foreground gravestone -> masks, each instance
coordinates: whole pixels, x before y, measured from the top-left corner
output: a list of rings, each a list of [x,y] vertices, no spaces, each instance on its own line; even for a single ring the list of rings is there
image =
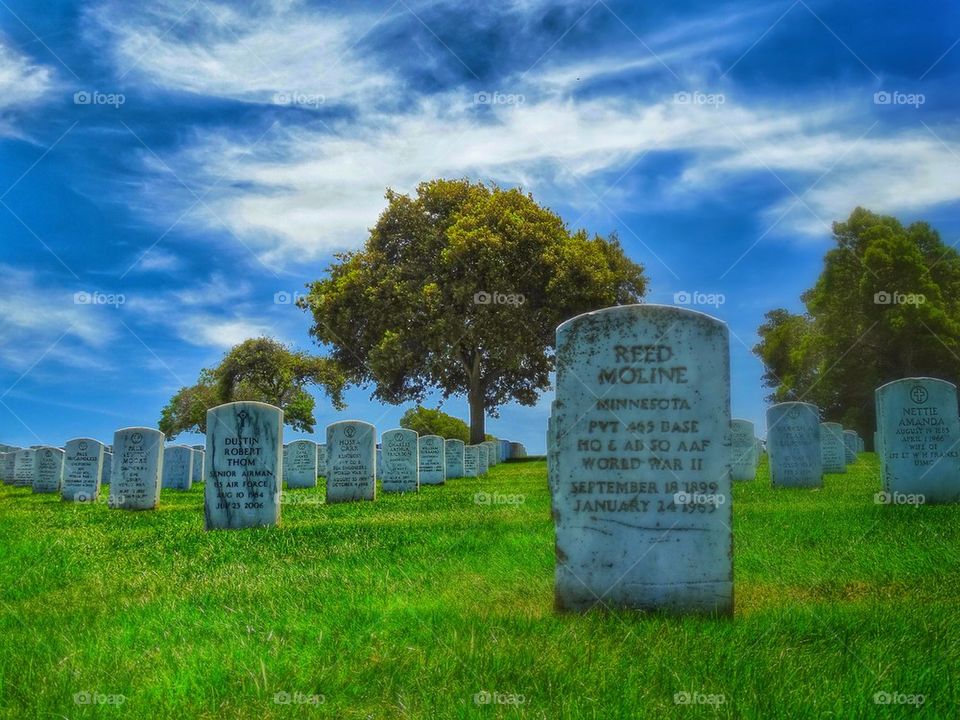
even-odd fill
[[[767,448],[769,456],[771,481],[774,487],[821,487],[823,483],[823,474],[821,456],[820,422],[818,407],[811,404],[796,402],[786,402],[770,407],[767,412]]]
[[[420,484],[425,485],[444,485],[446,477],[446,471],[444,438],[434,435],[419,437],[419,462]]]
[[[191,489],[193,481],[193,451],[188,445],[178,445],[164,448],[164,453],[161,489],[187,490]]]
[[[327,448],[326,444],[317,444],[317,467],[319,476],[326,477],[327,471],[326,469],[327,465]]]
[[[317,444],[313,441],[304,439],[294,441],[285,446],[283,453],[283,478],[289,488],[316,488],[318,475],[317,460]]]
[[[164,434],[157,430],[144,427],[123,428],[115,432],[113,443],[114,450],[108,504],[113,508],[129,510],[150,510],[158,508],[163,467]]]
[[[62,500],[70,502],[95,502],[99,497],[105,452],[104,445],[96,440],[88,438],[79,438],[68,441],[65,446],[63,481],[61,492]]]
[[[821,432],[821,457],[823,473],[846,473],[846,455],[843,434],[843,428],[840,423],[826,422],[820,424]]]
[[[918,503],[960,503],[960,421],[957,410],[957,390],[955,384],[939,379],[922,377],[898,380],[882,386],[875,391],[881,451],[881,477],[886,493],[916,497]]]
[[[282,480],[282,454],[283,410],[261,402],[242,401],[221,405],[208,410],[205,457],[206,471],[204,494],[205,529],[209,530],[254,528],[276,526],[280,519]]]
[[[598,605],[683,613],[732,614],[733,608],[730,454],[730,387],[728,330],[722,322],[701,313],[666,306],[638,305],[617,307],[577,316],[557,328],[556,393],[550,436],[549,481],[556,532],[556,607],[566,610],[587,610]]]
[[[389,493],[418,492],[420,483],[419,464],[418,433],[410,429],[398,428],[382,433],[382,441],[383,473],[380,478],[383,491]]]
[[[456,439],[448,439],[444,441],[445,451],[445,457],[446,479],[460,478],[464,476],[464,442]]]
[[[376,431],[373,425],[359,421],[342,421],[328,426],[326,432],[326,442],[328,454],[326,485],[326,503],[335,503],[362,500],[374,500],[376,496]]]
[[[202,482],[204,475],[204,460],[205,452],[202,447],[195,446],[191,446],[192,452],[192,478],[194,483]]]
[[[756,443],[754,423],[741,419],[733,419],[731,423],[731,480],[736,481],[751,481],[755,479],[757,466],[756,457]]]
[[[487,475],[489,468],[489,447],[481,443],[475,446],[477,448],[478,456],[478,472],[480,476]]]
[[[45,494],[60,493],[63,479],[64,451],[58,448],[50,447],[37,448],[36,455],[34,477],[32,484],[32,493]]]
[[[475,445],[468,445],[464,447],[464,477],[471,478],[479,477],[479,448]]]
[[[845,451],[845,458],[847,465],[856,462],[857,458],[857,454],[856,433],[851,430],[844,430],[843,435]]]
[[[14,478],[13,485],[17,487],[30,487],[33,483],[36,459],[36,449],[24,449],[15,452]]]
[[[105,451],[104,456],[100,483],[102,487],[111,485],[112,469],[114,456],[114,452]]]

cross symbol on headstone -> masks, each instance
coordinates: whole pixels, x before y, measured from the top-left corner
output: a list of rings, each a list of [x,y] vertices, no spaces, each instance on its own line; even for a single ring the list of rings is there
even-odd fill
[[[910,396],[913,401],[918,404],[925,402],[927,400],[928,394],[926,390],[921,386],[914,386],[910,392]]]

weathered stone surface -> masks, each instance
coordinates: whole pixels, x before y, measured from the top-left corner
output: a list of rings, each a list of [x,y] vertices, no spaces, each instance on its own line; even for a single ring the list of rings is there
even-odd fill
[[[733,481],[751,481],[755,479],[757,465],[755,428],[753,423],[747,420],[735,419],[731,421],[731,477]]]
[[[196,446],[192,446],[192,479],[194,483],[202,482],[204,477],[204,472],[205,450]]]
[[[294,489],[303,488],[312,488],[317,486],[318,471],[317,464],[317,445],[314,441],[303,439],[294,441],[285,446],[283,453],[283,478],[288,488]]]
[[[477,445],[466,445],[464,449],[464,477],[479,477],[479,449]]]
[[[489,447],[481,443],[476,445],[478,453],[478,472],[480,476],[487,475],[489,468],[489,454],[490,452]]]
[[[6,451],[0,459],[0,479],[2,479],[3,484],[10,485],[14,484],[15,477],[16,451]]]
[[[54,447],[43,447],[36,450],[36,455],[34,477],[32,485],[32,493],[43,494],[60,494],[63,480],[64,451]]]
[[[326,430],[326,443],[328,450],[328,474],[326,478],[326,503],[333,503],[363,500],[374,500],[376,496],[376,431],[373,425],[359,421],[342,421],[328,426]]]
[[[383,432],[381,440],[383,463],[383,473],[380,479],[382,490],[387,493],[418,492],[420,483],[419,466],[419,453],[418,434],[412,430],[400,428]]]
[[[164,450],[163,472],[161,483],[161,489],[188,490],[192,487],[193,479],[193,451],[189,446],[183,445],[167,446]]]
[[[488,467],[493,467],[499,464],[498,447],[497,440],[495,439],[485,441],[482,444],[488,448]]]
[[[921,377],[901,379],[882,386],[875,391],[881,450],[881,476],[886,493],[904,496],[920,496],[915,501],[930,504],[960,502],[960,420],[957,407],[957,390],[954,384],[940,379]]]
[[[444,445],[444,438],[434,435],[419,437],[419,461],[420,481],[421,485],[443,485],[446,477],[446,469]]]
[[[225,404],[208,410],[205,458],[206,468],[204,496],[205,526],[207,530],[264,527],[276,526],[280,520],[282,481],[282,454],[283,410],[265,403],[244,401]]]
[[[844,430],[843,434],[845,450],[845,458],[847,465],[856,462],[857,458],[857,452],[856,433],[851,430]]]
[[[79,438],[68,441],[65,446],[63,481],[60,497],[66,502],[95,502],[99,497],[103,464],[105,456],[104,445],[95,439]]]
[[[114,449],[109,498],[109,504],[111,508],[131,510],[150,510],[158,508],[163,467],[164,434],[157,430],[144,427],[123,428],[115,432],[113,444]]]
[[[445,457],[446,479],[460,478],[464,476],[464,452],[465,442],[455,439],[447,439],[445,442]]]
[[[767,412],[767,446],[769,455],[771,480],[774,487],[821,487],[823,483],[819,409],[810,403],[787,402],[772,406]]]
[[[556,533],[556,604],[559,609],[586,610],[597,605],[687,613],[733,613],[730,453],[730,387],[728,330],[722,322],[701,313],[666,306],[638,305],[610,308],[572,318],[557,329],[556,399],[551,424],[550,486]]]
[[[824,473],[846,473],[846,455],[843,434],[843,428],[840,423],[826,422],[821,424],[821,460]]]
[[[16,451],[15,455],[14,478],[13,485],[17,487],[32,487],[36,464],[36,450],[31,448]]]
[[[101,477],[101,488],[109,486],[111,483],[113,462],[114,460],[114,453],[109,451],[105,451],[104,456]]]

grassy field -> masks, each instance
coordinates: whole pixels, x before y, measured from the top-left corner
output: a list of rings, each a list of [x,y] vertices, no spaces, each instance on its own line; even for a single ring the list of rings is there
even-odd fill
[[[544,462],[500,464],[484,479],[456,480],[413,496],[380,496],[376,502],[325,506],[320,489],[286,492],[280,529],[204,533],[201,487],[185,493],[164,490],[159,511],[137,513],[61,503],[59,499],[5,486],[0,489],[0,704],[7,718],[395,718],[522,717],[539,718],[773,718],[960,717],[960,508],[874,505],[878,471],[874,455],[864,455],[847,475],[829,475],[823,491],[771,490],[764,464],[756,482],[736,485],[734,510],[736,613],[733,620],[659,617],[626,612],[560,616],[552,610],[553,536]],[[476,493],[516,496],[478,505]],[[896,694],[894,704],[876,704],[876,693]]]

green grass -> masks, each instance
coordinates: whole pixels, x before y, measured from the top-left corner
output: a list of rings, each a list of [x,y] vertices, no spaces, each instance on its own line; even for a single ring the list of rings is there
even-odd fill
[[[734,619],[676,618],[627,612],[560,615],[553,611],[553,534],[543,461],[498,465],[486,479],[456,480],[409,497],[381,495],[375,503],[322,505],[322,490],[288,491],[280,529],[208,532],[203,531],[202,487],[183,494],[164,490],[159,511],[137,513],[64,503],[5,485],[0,494],[0,714],[10,718],[393,718],[521,717],[540,718],[756,718],[959,717],[960,709],[960,506],[900,507],[875,505],[878,471],[874,455],[863,455],[847,475],[830,475],[819,491],[771,490],[765,464],[755,482],[736,484],[734,510],[736,611]],[[876,705],[872,696],[883,691],[926,696],[922,707]],[[121,706],[75,704],[73,695],[85,691],[126,696]],[[482,690],[523,697],[523,705],[476,705],[474,695]],[[475,492],[525,495],[521,505],[477,505]],[[682,691],[723,696],[723,704],[677,705],[673,697]],[[323,704],[275,704],[277,692],[322,696]]]

